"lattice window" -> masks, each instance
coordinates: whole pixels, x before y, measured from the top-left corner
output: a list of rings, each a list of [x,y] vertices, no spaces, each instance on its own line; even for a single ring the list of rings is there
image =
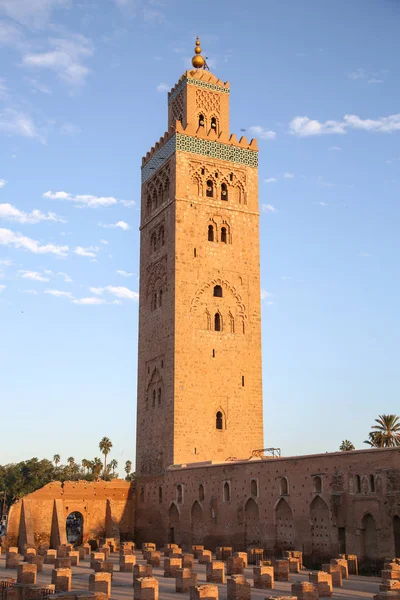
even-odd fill
[[[214,112],[220,113],[220,98],[219,94],[207,90],[199,89],[196,92],[196,107],[203,109],[209,113]]]

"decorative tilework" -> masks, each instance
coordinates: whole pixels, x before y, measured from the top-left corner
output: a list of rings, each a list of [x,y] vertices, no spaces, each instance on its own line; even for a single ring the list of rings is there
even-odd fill
[[[233,146],[215,141],[211,141],[198,138],[179,133],[175,133],[161,149],[156,153],[152,157],[142,168],[142,183],[148,180],[163,163],[167,159],[177,150],[223,160],[254,167],[258,167],[258,152],[254,150]]]
[[[191,78],[184,78],[183,80],[174,91],[169,98],[168,103],[169,105],[173,101],[175,97],[179,94],[183,87],[188,84],[193,85],[215,91],[227,94],[230,94],[230,89],[228,88],[200,80]]]

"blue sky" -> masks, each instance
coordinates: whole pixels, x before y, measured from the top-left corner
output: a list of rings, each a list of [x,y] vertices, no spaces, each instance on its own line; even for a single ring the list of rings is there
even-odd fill
[[[213,73],[231,84],[231,131],[259,137],[260,163],[261,256],[265,446],[280,446],[284,455],[334,451],[345,437],[360,447],[378,413],[399,413],[398,367],[400,120],[399,100],[400,2],[393,0],[254,0],[250,3],[205,0],[200,4],[179,0],[0,0],[0,385],[2,437],[0,463],[32,457],[93,458],[104,434],[114,442],[113,457],[121,462],[134,458],[137,344],[140,173],[141,157],[167,129],[167,92],[189,66],[195,38],[198,34]]]

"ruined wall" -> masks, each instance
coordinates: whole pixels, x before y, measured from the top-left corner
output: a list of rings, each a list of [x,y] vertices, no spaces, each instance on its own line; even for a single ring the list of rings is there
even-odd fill
[[[140,478],[137,482],[137,505],[135,529],[137,542],[148,540],[164,543],[172,539],[181,544],[204,543],[208,549],[220,545],[232,545],[238,550],[253,544],[262,546],[272,553],[287,548],[302,550],[305,555],[320,559],[344,552],[371,559],[395,555],[395,548],[400,542],[394,534],[400,513],[400,449],[377,449],[277,459],[253,460],[245,462],[208,465],[190,465],[186,468],[168,470],[164,476]]]
[[[66,517],[73,512],[80,512],[83,517],[83,541],[101,536],[120,537],[127,540],[132,536],[134,521],[134,489],[132,484],[123,480],[115,479],[109,482],[102,481],[94,482],[80,481],[62,482],[53,482],[26,496],[11,507],[9,513],[5,545],[18,545],[22,550],[24,543],[31,543],[36,545],[40,543],[49,543],[53,547],[66,542]]]

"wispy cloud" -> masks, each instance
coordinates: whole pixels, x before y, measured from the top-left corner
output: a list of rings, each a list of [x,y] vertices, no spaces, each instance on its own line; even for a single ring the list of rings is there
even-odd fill
[[[130,208],[136,205],[136,202],[133,200],[120,200],[119,202],[124,206]]]
[[[277,182],[277,178],[273,177],[269,177],[271,178],[264,179],[264,183],[270,184],[271,183],[275,183]]]
[[[5,284],[1,284],[3,285],[0,285],[0,293],[1,293],[5,290],[7,286]]]
[[[388,70],[381,70],[376,72],[372,72],[367,70],[363,68],[359,68],[354,71],[348,73],[348,78],[354,80],[365,80],[366,78],[368,84],[374,84],[383,83],[382,75],[387,74]]]
[[[125,231],[129,230],[130,228],[129,224],[124,221],[119,221],[114,224],[104,224],[98,223],[99,226],[104,228],[117,229],[121,229]]]
[[[38,295],[38,291],[34,289],[27,289],[23,290],[18,290],[21,292],[27,294],[34,295]]]
[[[306,116],[296,117],[289,123],[289,132],[299,137],[306,137],[330,134],[346,134],[349,129],[362,130],[383,133],[391,133],[400,130],[400,113],[385,117],[381,117],[377,119],[364,119],[356,115],[348,114],[344,116],[342,121],[329,120],[321,123],[317,120],[313,120]]]
[[[64,297],[69,299],[73,299],[73,296],[71,292],[54,289],[49,289],[44,292],[46,294],[48,294],[57,297]]]
[[[43,196],[48,199],[55,200],[59,200],[68,201],[77,205],[76,206],[93,208],[106,207],[112,206],[118,203],[118,200],[116,198],[112,197],[89,195],[75,195],[62,191],[55,192],[49,191],[45,193],[44,192]]]
[[[63,223],[67,222],[65,219],[51,212],[45,214],[36,209],[29,213],[23,212],[12,205],[8,203],[4,204],[0,204],[0,219],[17,222],[23,224],[36,224],[42,221],[49,221]]]
[[[295,177],[294,173],[289,172],[285,172],[283,175],[283,178],[288,179],[294,179]]]
[[[0,179],[0,189],[4,187],[6,184],[7,183],[5,179]]]
[[[0,0],[0,13],[24,25],[34,28],[42,28],[50,19],[52,11],[58,8],[69,7],[71,4],[70,0]]]
[[[0,228],[0,245],[11,247],[24,249],[35,254],[54,254],[61,257],[66,257],[68,253],[69,247],[52,244],[42,244],[38,241],[23,235],[21,233],[12,231],[8,229]]]
[[[60,129],[60,133],[63,135],[69,136],[73,136],[78,134],[82,131],[81,130],[78,126],[71,123],[66,123],[62,125]]]
[[[133,275],[133,273],[128,272],[124,270],[117,270],[116,273],[124,277],[132,277]]]
[[[270,300],[273,296],[273,294],[264,289],[261,289],[261,299],[262,301],[266,300]],[[270,302],[267,302],[272,304],[271,300]]]
[[[162,93],[166,93],[170,91],[172,86],[168,85],[170,84],[163,83],[161,83],[157,85],[156,90],[157,92]]]
[[[99,249],[100,248],[91,246],[86,248],[81,246],[77,246],[74,250],[73,252],[77,255],[79,256],[92,258],[96,258]]]
[[[102,239],[101,238],[100,243],[104,245],[108,245],[109,244],[108,240]]]
[[[73,303],[75,304],[86,305],[101,305],[107,303],[104,299],[96,297],[86,297],[78,299],[73,299]]]
[[[35,271],[23,270],[19,270],[18,272],[18,276],[24,279],[28,279],[33,281],[42,282],[49,282],[50,278],[45,276],[40,273]]]
[[[275,140],[276,138],[276,132],[272,131],[273,130],[268,130],[258,125],[254,125],[256,126],[251,126],[246,129],[247,132],[251,135],[255,137],[259,138],[263,140]]]
[[[273,213],[275,213],[277,210],[273,205],[269,204],[262,204],[262,212]]]
[[[42,143],[45,143],[45,137],[39,132],[38,128],[30,116],[13,108],[6,108],[0,112],[0,133],[21,136],[27,138],[36,139]]]
[[[134,291],[122,286],[113,286],[109,285],[104,287],[93,287],[89,288],[91,293],[101,296],[105,293],[112,295],[120,299],[138,300],[139,294]]]
[[[335,145],[334,145],[327,148],[331,151],[342,151],[342,147]]]

